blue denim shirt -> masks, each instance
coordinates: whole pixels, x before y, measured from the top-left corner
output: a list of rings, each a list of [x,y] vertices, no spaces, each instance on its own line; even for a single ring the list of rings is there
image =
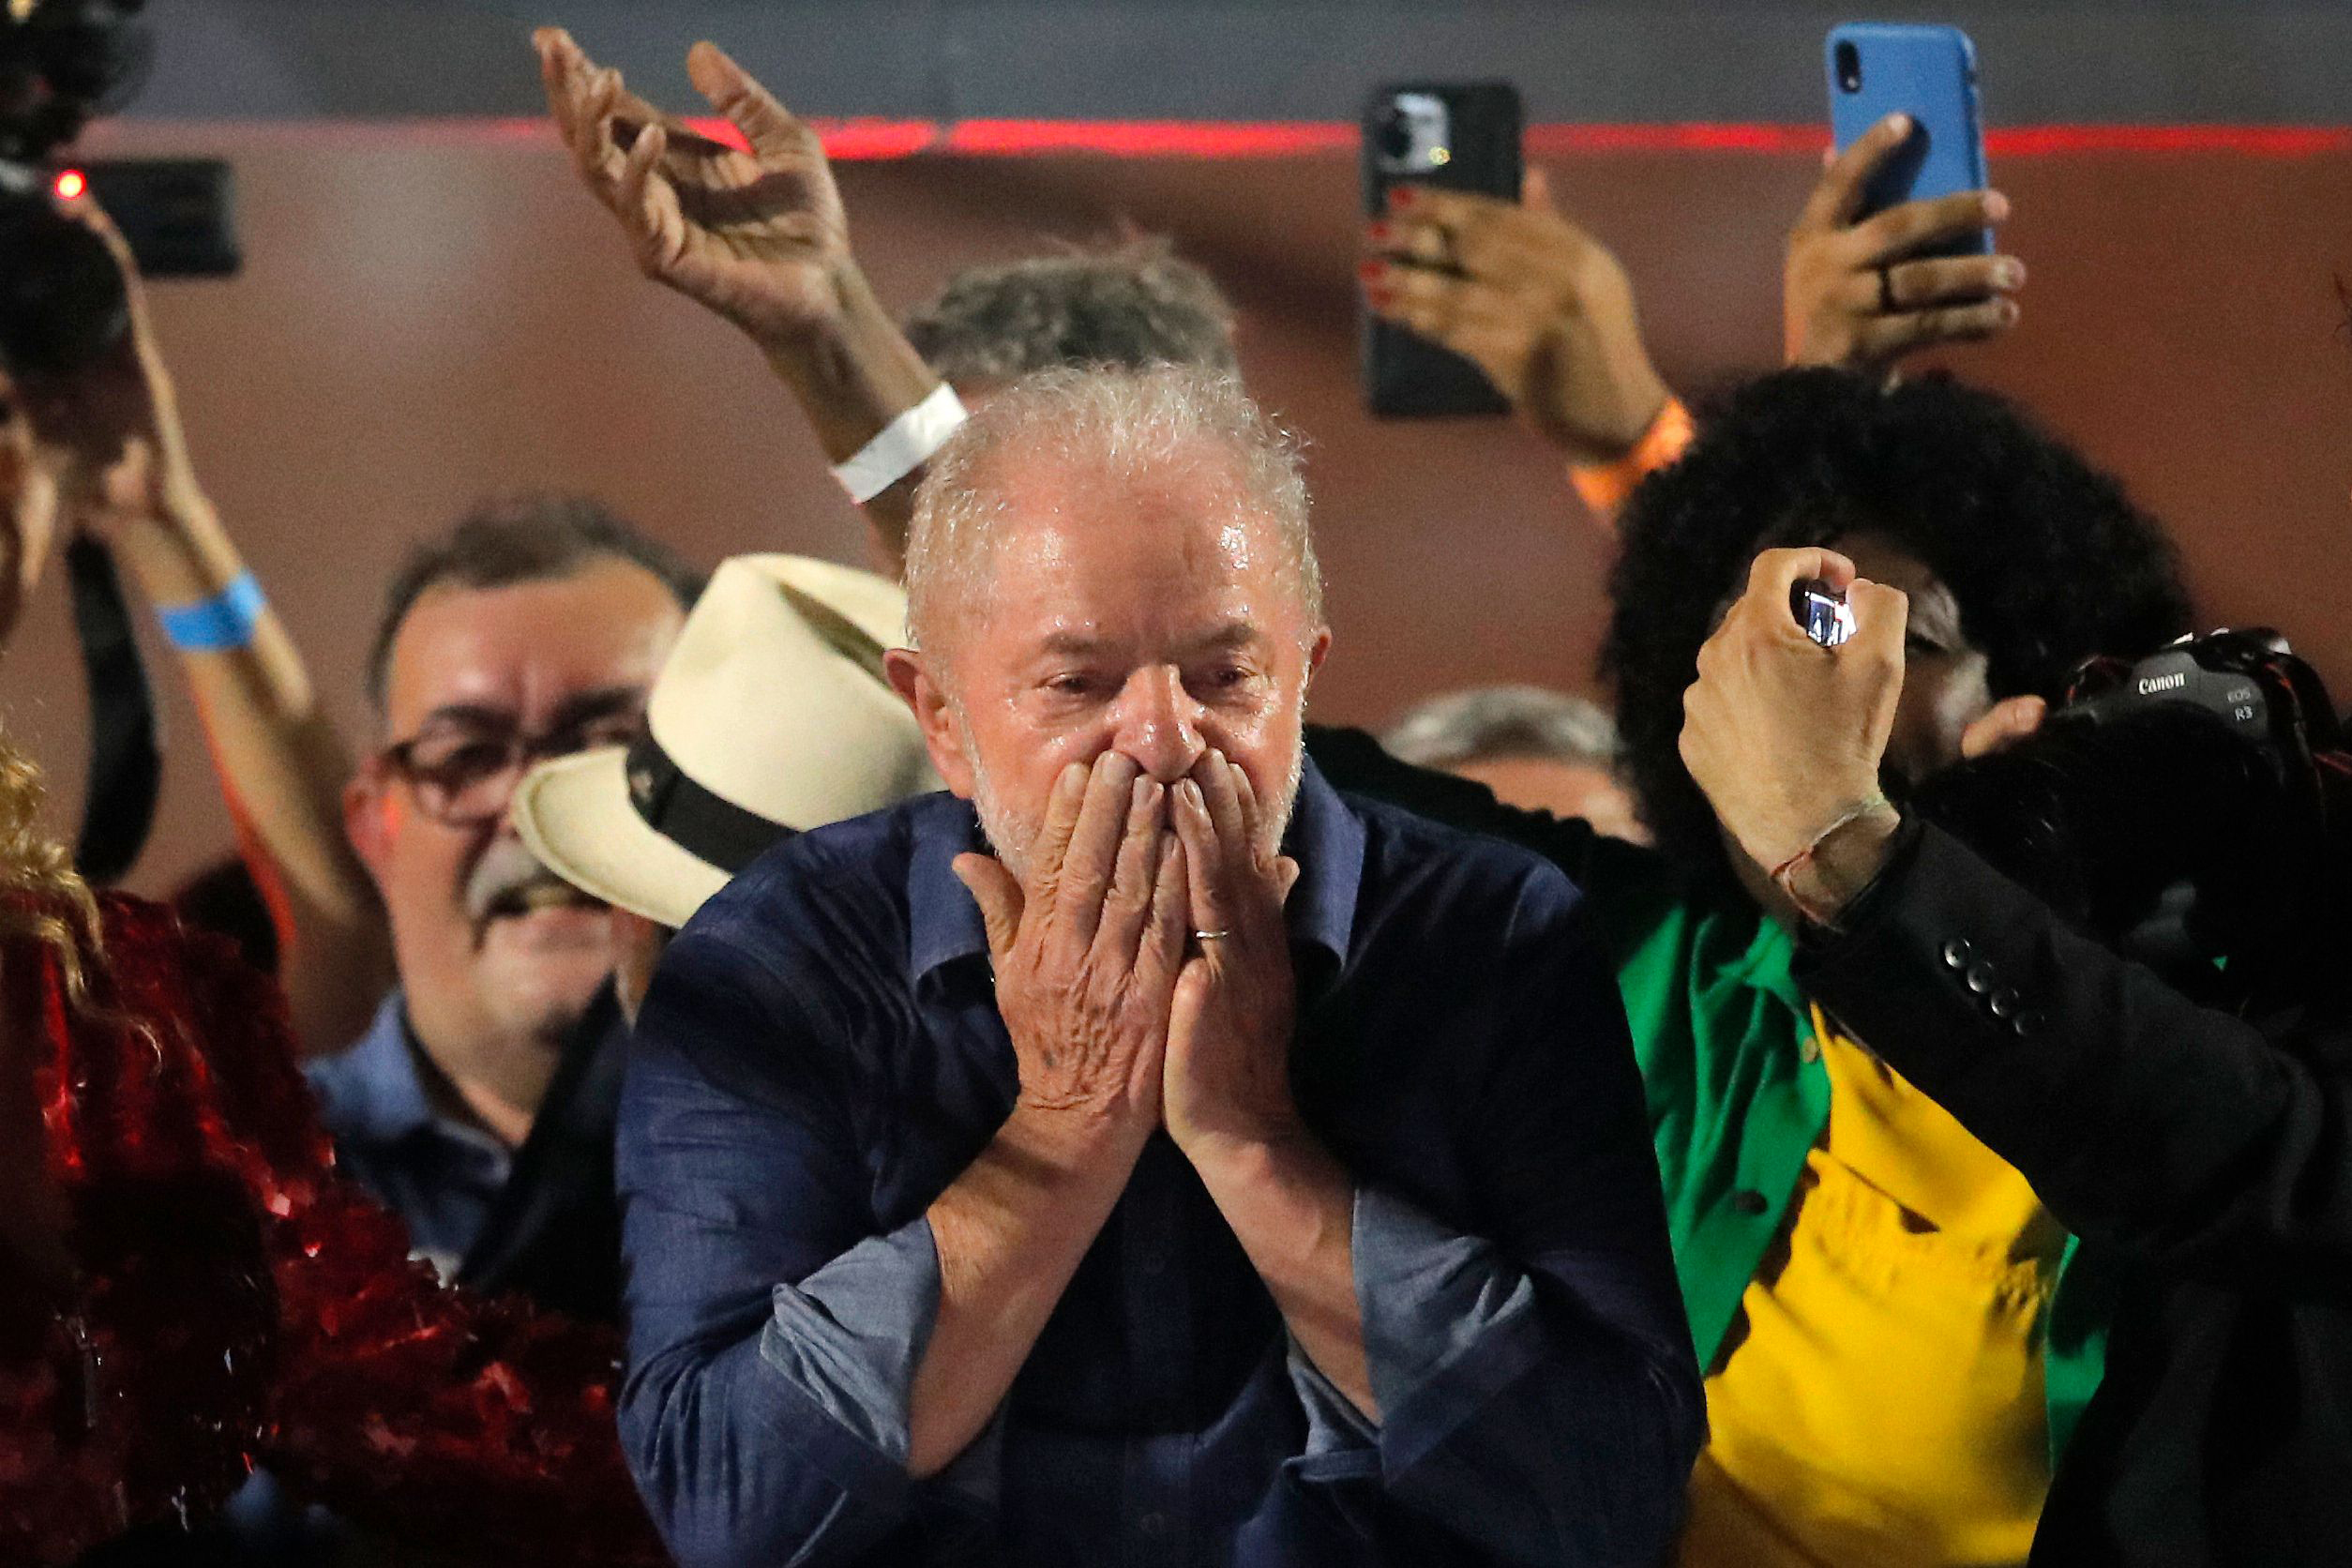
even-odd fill
[[[476,1239],[511,1172],[512,1153],[489,1133],[437,1112],[430,1103],[405,1014],[403,994],[397,988],[385,996],[366,1033],[341,1052],[306,1063],[305,1071],[341,1168],[407,1224],[415,1250],[433,1262],[445,1277],[451,1277]]]
[[[1349,1564],[1651,1563],[1666,1545],[1703,1428],[1699,1382],[1673,1274],[1641,1093],[1613,980],[1576,918],[1576,893],[1556,869],[1519,850],[1336,794],[1309,766],[1287,846],[1304,871],[1286,909],[1302,988],[1292,1073],[1302,1114],[1357,1181],[1353,1261],[1379,1425],[1365,1421],[1298,1354],[1264,1286],[1173,1142],[1155,1137],[988,1430],[942,1474],[917,1484],[906,1472],[909,1389],[938,1304],[938,1266],[925,1210],[993,1137],[1018,1090],[976,906],[949,867],[980,839],[970,807],[941,794],[791,840],[739,875],[671,945],[641,1018],[619,1123],[630,1338],[622,1435],[653,1515],[682,1563]]]

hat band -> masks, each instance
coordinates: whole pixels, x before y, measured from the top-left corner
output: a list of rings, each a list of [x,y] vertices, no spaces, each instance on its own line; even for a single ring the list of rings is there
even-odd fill
[[[689,777],[662,748],[648,731],[630,746],[626,760],[626,777],[631,807],[647,825],[700,859],[732,877],[767,850],[797,831],[729,802]]]

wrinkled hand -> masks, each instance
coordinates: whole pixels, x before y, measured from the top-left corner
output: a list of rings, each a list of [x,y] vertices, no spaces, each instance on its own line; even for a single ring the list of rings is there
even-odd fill
[[[1167,1052],[1165,1116],[1170,1137],[1196,1159],[1202,1146],[1290,1142],[1303,1135],[1288,1076],[1295,1018],[1295,982],[1283,906],[1300,867],[1262,843],[1260,809],[1245,773],[1213,748],[1171,792],[1173,822],[1188,879],[1190,922],[1200,931],[1224,933],[1199,942],[1176,983]]]
[[[173,382],[160,352],[134,262],[125,240],[95,201],[86,195],[55,203],[61,213],[89,228],[104,244],[121,273],[128,301],[128,328],[110,350],[94,362],[68,373],[21,375],[8,392],[24,425],[27,444],[19,455],[30,464],[11,492],[18,497],[20,517],[26,498],[46,490],[43,501],[73,524],[110,535],[134,523],[173,524],[204,506],[189,459]]]
[[[1623,268],[1606,246],[1553,208],[1540,172],[1530,172],[1521,204],[1425,187],[1400,187],[1392,192],[1390,213],[1367,230],[1366,244],[1375,256],[1361,270],[1367,301],[1375,314],[1473,361],[1540,434],[1580,462],[1618,460],[1639,441],[1669,397],[1640,338],[1632,289]]]
[[[1851,561],[1825,549],[1766,550],[1754,564],[1747,587],[1697,656],[1697,681],[1686,692],[1680,754],[1726,830],[1758,867],[1775,867],[1810,847],[1827,828],[1878,792],[1878,776],[1901,690],[1907,600],[1898,589],[1858,578]],[[1852,638],[1832,650],[1812,641],[1790,612],[1790,587],[1811,578],[1845,591],[1857,624]]]
[[[1074,762],[1058,780],[1023,884],[992,855],[961,854],[954,867],[983,910],[995,974],[996,999],[1018,1060],[1020,1108],[1075,1128],[1078,1137],[1126,1133],[1136,1148],[1161,1118],[1163,1065],[1169,1017],[1186,936],[1184,852],[1167,828],[1167,792],[1122,753],[1107,752],[1090,768]]]
[[[2010,213],[2006,198],[1995,191],[1971,191],[1904,204],[1855,223],[1870,178],[1912,132],[1908,117],[1898,113],[1879,122],[1829,164],[1789,236],[1784,274],[1785,337],[1787,364],[1882,370],[1907,353],[1944,343],[1987,339],[2006,330],[2019,319],[2015,293],[2025,282],[2024,264],[2012,255],[1915,258],[1918,251],[2000,223]]]
[[[586,186],[617,217],[642,272],[730,320],[764,344],[783,345],[837,324],[854,270],[844,211],[820,138],[714,44],[700,41],[687,54],[687,69],[697,90],[743,135],[746,152],[700,135],[627,90],[618,71],[595,66],[563,29],[544,28],[534,34],[550,113]]]

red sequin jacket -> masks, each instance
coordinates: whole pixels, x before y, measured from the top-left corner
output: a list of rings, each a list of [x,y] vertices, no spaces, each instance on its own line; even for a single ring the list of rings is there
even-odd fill
[[[309,1104],[278,992],[219,941],[183,930],[165,910],[111,895],[103,899],[104,959],[88,1011],[70,1008],[55,955],[29,939],[0,947],[0,1024],[31,1047],[50,1173],[71,1205],[79,1293],[62,1304],[32,1290],[20,1270],[0,1271],[0,1563],[56,1563],[143,1521],[204,1518],[261,1463],[303,1493],[392,1539],[495,1560],[596,1565],[665,1562],[621,1459],[611,1410],[619,1344],[610,1332],[544,1317],[520,1303],[445,1289],[409,1252],[400,1224],[332,1170],[331,1149]]]

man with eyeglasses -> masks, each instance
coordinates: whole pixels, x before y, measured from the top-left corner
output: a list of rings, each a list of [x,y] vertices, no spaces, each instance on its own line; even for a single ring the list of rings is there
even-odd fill
[[[342,1165],[408,1222],[416,1248],[446,1274],[478,1284],[524,1289],[542,1304],[601,1318],[613,1315],[609,1147],[585,1180],[605,1219],[554,1226],[517,1209],[549,1204],[544,1188],[573,1188],[596,1138],[568,1138],[563,1126],[534,1127],[560,1071],[567,1080],[617,1065],[618,1015],[607,986],[614,957],[608,912],[538,864],[507,821],[514,786],[535,761],[635,738],[647,693],[701,583],[670,551],[589,502],[539,496],[488,505],[416,554],[393,582],[369,663],[369,682],[384,741],[345,792],[347,831],[384,901],[399,978],[358,1043],[308,1068]],[[553,1244],[578,1264],[520,1270],[511,1252]],[[582,1104],[601,1098],[558,1087],[554,1101]]]

